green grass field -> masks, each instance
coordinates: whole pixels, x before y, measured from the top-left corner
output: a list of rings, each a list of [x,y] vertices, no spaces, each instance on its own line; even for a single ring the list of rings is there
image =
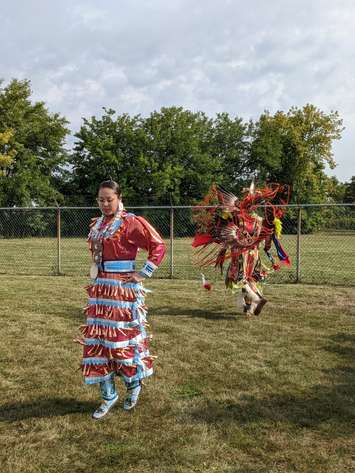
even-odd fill
[[[332,232],[307,235],[301,235],[301,282],[313,284],[317,283],[335,285],[355,285],[355,232]],[[24,239],[0,239],[0,274],[18,274],[41,275],[53,274],[57,272],[57,241],[53,238],[28,238]],[[61,272],[66,275],[87,275],[90,260],[85,239],[71,238],[62,238],[61,243]],[[191,239],[187,238],[174,240],[173,251],[173,277],[180,279],[198,279],[200,271],[192,263],[192,256]],[[282,241],[291,258],[292,264],[291,268],[283,267],[281,271],[270,276],[269,282],[281,283],[294,282],[296,277],[296,235],[284,235]],[[170,251],[170,242],[167,241],[167,256],[157,275],[162,278],[169,277],[171,264]],[[205,272],[213,279],[220,279],[218,273],[210,269]],[[145,259],[142,253],[140,261]]]
[[[223,473],[345,473],[355,471],[355,349],[355,297],[353,288],[343,287],[272,284],[266,287],[265,294],[269,301],[261,317],[247,320],[236,310],[234,297],[218,282],[211,293],[203,292],[196,280],[152,280],[145,285],[154,291],[147,298],[153,337],[152,350],[157,355],[155,376],[148,380],[135,412],[125,413],[119,404],[103,421],[94,422],[90,417],[98,402],[98,388],[84,386],[79,369],[81,347],[71,342],[84,318],[82,308],[87,301],[83,287],[88,281],[84,277],[19,276],[0,275],[2,310],[0,330],[1,341],[0,386],[0,460],[2,473],[113,473],[117,472],[170,473],[210,472]],[[72,259],[77,254],[71,241]],[[15,252],[9,251],[8,256],[15,257]]]

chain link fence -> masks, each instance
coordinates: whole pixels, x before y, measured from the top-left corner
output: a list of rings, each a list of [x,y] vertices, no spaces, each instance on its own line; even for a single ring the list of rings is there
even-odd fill
[[[32,275],[88,275],[88,269],[91,263],[86,241],[90,219],[100,214],[97,208],[0,208],[0,273],[11,275],[27,274]],[[292,265],[270,275],[268,281],[277,283],[294,282],[347,285],[355,285],[355,205],[334,205],[319,205],[287,206],[283,221],[283,233],[281,241],[292,261]],[[174,207],[143,207],[127,208],[130,212],[144,216],[163,236],[167,245],[167,255],[155,277],[164,278],[195,279],[200,277],[200,269],[193,264],[191,242],[195,232],[195,226],[192,219],[192,207],[184,206]],[[216,269],[210,268],[203,271],[213,280],[221,277]],[[138,257],[138,261],[144,263],[146,255],[142,252]]]

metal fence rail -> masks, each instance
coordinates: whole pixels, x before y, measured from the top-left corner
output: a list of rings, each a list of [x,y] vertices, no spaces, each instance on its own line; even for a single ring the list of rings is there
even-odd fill
[[[63,208],[0,208],[0,274],[57,275],[87,275],[90,259],[86,241],[90,219],[100,214],[96,208],[61,207]],[[283,221],[283,230],[282,243],[291,257],[292,265],[270,275],[269,281],[278,283],[291,282],[348,285],[355,285],[355,205],[330,205],[317,205],[287,206]],[[165,239],[167,246],[167,255],[155,277],[166,278],[194,279],[200,277],[200,271],[192,262],[192,254],[191,241],[195,232],[195,226],[192,219],[192,207],[188,206],[127,207],[130,212],[146,217]],[[221,276],[212,268],[205,271],[213,280]],[[145,254],[140,254],[138,259],[141,263],[145,260]]]

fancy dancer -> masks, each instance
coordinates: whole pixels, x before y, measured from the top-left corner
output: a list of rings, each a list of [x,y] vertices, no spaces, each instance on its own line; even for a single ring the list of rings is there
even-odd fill
[[[197,225],[197,232],[192,244],[197,250],[197,262],[201,268],[212,264],[223,271],[224,262],[229,261],[225,277],[225,285],[233,290],[241,288],[243,297],[243,309],[247,316],[260,314],[263,307],[267,301],[263,296],[262,285],[269,272],[278,270],[280,266],[275,260],[271,252],[272,243],[274,243],[279,261],[288,265],[290,261],[279,240],[282,226],[280,219],[284,212],[283,206],[289,202],[289,186],[274,184],[256,190],[253,182],[249,189],[245,189],[246,195],[241,199],[219,187],[213,186],[201,205],[194,210],[194,219]],[[261,260],[259,247],[264,241],[264,251],[272,267],[267,267]]]

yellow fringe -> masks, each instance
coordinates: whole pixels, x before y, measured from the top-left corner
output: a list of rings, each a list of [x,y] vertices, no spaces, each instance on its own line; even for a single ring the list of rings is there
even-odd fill
[[[282,224],[281,220],[275,217],[273,221],[273,223],[275,227],[275,233],[277,238],[279,239],[281,237],[282,229]]]

